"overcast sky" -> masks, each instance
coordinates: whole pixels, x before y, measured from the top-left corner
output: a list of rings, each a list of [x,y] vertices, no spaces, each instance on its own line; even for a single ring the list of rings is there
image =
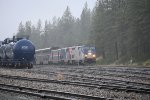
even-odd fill
[[[47,20],[51,20],[54,16],[59,17],[61,17],[67,6],[67,5],[69,6],[73,16],[78,17],[80,17],[80,15],[84,6],[85,2],[87,1],[88,5],[88,7],[92,9],[95,5],[96,0],[4,0],[0,0],[0,41],[3,40],[8,37],[12,37],[13,33],[16,33],[18,28],[18,26],[21,21],[24,23],[29,20],[33,23],[31,24],[36,24],[39,18],[40,19],[41,19],[43,23],[47,18]]]

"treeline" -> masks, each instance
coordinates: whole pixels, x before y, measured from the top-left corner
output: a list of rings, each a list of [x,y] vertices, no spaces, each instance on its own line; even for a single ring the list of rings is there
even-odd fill
[[[20,23],[17,35],[25,34],[30,36],[30,40],[32,40],[35,45],[37,49],[55,46],[63,47],[67,46],[87,44],[96,46],[97,55],[103,57],[104,62],[111,63],[113,62],[118,63],[125,63],[132,59],[135,62],[141,62],[146,60],[150,58],[150,39],[149,41],[150,35],[150,0],[98,0],[93,10],[89,9],[86,2],[82,12],[80,18],[75,18],[71,13],[69,7],[66,8],[62,17],[58,18],[54,17],[52,21],[45,21],[43,28],[40,19],[36,25],[31,25],[31,21],[27,21],[24,25]]]
[[[135,62],[141,62],[146,60],[150,58],[150,0],[99,0],[97,3],[95,8],[93,12],[94,13],[92,19],[93,21],[91,27],[91,38],[93,39],[92,43],[96,45],[98,53],[102,55],[104,59],[108,61],[109,62],[113,62],[120,63],[127,62],[132,59]]]
[[[72,15],[69,7],[68,6],[64,12],[63,16],[59,18],[54,17],[51,21],[46,20],[44,24],[44,28],[42,25],[42,21],[40,19],[37,24],[38,25],[31,25],[31,21],[27,21],[24,26],[22,22],[20,23],[18,31],[17,36],[25,35],[29,35],[30,40],[32,40],[35,45],[37,49],[42,48],[44,48],[54,46],[63,47],[76,45],[80,45],[87,44],[88,42],[90,31],[89,29],[91,24],[91,11],[88,7],[87,3],[85,3],[85,5],[81,14],[81,16],[80,18],[76,18],[73,16]]]

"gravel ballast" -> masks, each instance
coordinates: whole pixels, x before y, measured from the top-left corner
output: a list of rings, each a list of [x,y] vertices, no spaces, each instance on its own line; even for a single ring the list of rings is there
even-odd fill
[[[131,92],[119,91],[118,92],[116,91],[104,89],[92,88],[79,86],[59,84],[53,83],[48,83],[29,81],[18,80],[12,79],[0,78],[0,83],[23,86],[28,87],[40,89],[45,89],[59,91],[75,93],[89,95],[97,96],[101,97],[112,98],[116,100],[149,100],[150,96],[149,94],[135,93]],[[56,66],[45,65],[44,67],[42,66],[34,66],[34,68],[30,70],[31,69],[10,69],[0,68],[0,74],[6,75],[19,76],[33,78],[49,79],[62,80],[69,80],[62,74],[69,74],[78,75],[83,77],[84,76],[101,77],[105,78],[118,79],[117,75],[121,74],[119,73],[115,75],[117,76],[102,76],[101,74],[94,70],[93,73],[88,72],[88,66],[86,70],[86,66],[82,67],[83,66],[74,66],[71,69],[69,65],[67,69],[67,66],[61,67],[63,66]],[[149,81],[147,80],[138,79],[132,80],[125,77],[123,79],[121,76],[120,80],[125,80],[139,82],[145,83],[149,83]],[[59,74],[52,75],[48,73],[53,72],[57,73]],[[93,67],[93,69],[97,69],[100,70],[101,68],[100,69],[97,65],[96,67]],[[147,73],[146,77],[150,76]],[[107,68],[102,68],[105,69],[109,69],[109,67]],[[126,68],[122,69],[125,70]],[[124,73],[123,73],[124,75],[126,74]],[[129,74],[132,75],[132,73]],[[90,68],[92,68],[91,66]]]

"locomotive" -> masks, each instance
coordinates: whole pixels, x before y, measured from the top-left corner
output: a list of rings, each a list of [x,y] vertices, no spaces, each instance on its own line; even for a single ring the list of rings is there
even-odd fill
[[[34,59],[35,52],[35,48],[31,41],[27,39],[23,38],[17,38],[13,37],[13,39],[7,38],[3,41],[1,46],[0,47],[0,66],[4,67],[8,67],[23,68],[31,68],[33,67]]]
[[[76,46],[61,48],[55,48],[55,49],[51,47],[49,48],[47,48],[36,50],[36,64],[79,64],[92,63],[96,63],[96,51],[95,47],[91,46],[87,46],[83,45],[81,46]]]

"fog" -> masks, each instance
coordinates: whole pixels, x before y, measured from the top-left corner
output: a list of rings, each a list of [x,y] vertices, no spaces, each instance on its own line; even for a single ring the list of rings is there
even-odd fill
[[[89,8],[93,9],[92,8],[94,7],[96,0],[43,0],[45,1],[41,0],[0,0],[0,13],[1,11],[0,18],[0,41],[3,40],[8,37],[13,37],[11,36],[15,33],[17,33],[19,24],[22,20],[23,23],[30,20],[32,23],[32,24],[36,24],[40,18],[43,22],[47,19],[48,20],[52,20],[54,16],[59,17],[61,17],[65,10],[67,6],[69,6],[71,11],[72,15],[76,17],[80,17],[81,11],[82,13],[82,8],[83,8],[86,1],[87,1]],[[42,23],[43,24],[44,26],[44,23]]]
[[[112,0],[87,0],[87,4],[85,0],[65,0],[57,1],[59,0],[52,1],[48,0],[44,2],[40,0],[32,1],[9,1],[5,1],[1,1],[0,5],[2,16],[0,16],[1,23],[0,24],[0,29],[1,41],[6,37],[11,37],[14,32],[16,36],[28,35],[30,40],[32,41],[36,48],[36,49],[40,49],[50,47],[65,47],[77,45],[91,45],[96,47],[97,58],[98,57],[104,58],[100,63],[105,64],[113,63],[118,64],[129,64],[129,61],[132,61],[137,64],[141,65],[149,59],[150,59],[150,43],[149,39],[150,35],[150,15],[149,11],[150,7],[150,1],[146,0],[142,0],[141,2],[126,0],[119,0],[120,2]]]

